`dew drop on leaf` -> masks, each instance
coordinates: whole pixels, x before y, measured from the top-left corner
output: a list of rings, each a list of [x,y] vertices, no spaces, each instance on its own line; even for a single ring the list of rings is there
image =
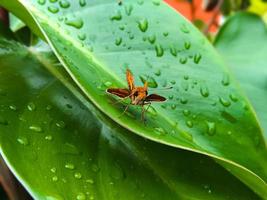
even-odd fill
[[[56,125],[57,127],[62,129],[63,127],[64,129],[66,125],[64,121],[58,121],[60,122],[56,122]]]
[[[81,18],[78,18],[74,19],[66,19],[64,23],[69,26],[71,26],[75,28],[79,29],[83,27],[83,20]]]
[[[0,125],[8,125],[8,121],[1,116],[0,117]]]
[[[18,137],[17,140],[19,143],[25,146],[27,146],[29,143],[28,139],[25,137]]]
[[[17,111],[17,107],[14,105],[10,105],[9,108],[14,111]]]
[[[58,177],[57,176],[53,176],[52,179],[53,182],[57,182],[58,181]]]
[[[134,7],[130,4],[131,5],[127,5],[123,8],[125,8],[125,12],[127,16],[130,16],[132,12],[133,8]]]
[[[159,69],[154,73],[156,76],[160,76],[161,74],[161,70]]]
[[[48,11],[54,14],[59,12],[59,8],[54,6],[49,6],[48,9]]]
[[[74,176],[76,179],[81,179],[82,178],[82,174],[78,172],[76,172],[75,171]]]
[[[66,163],[65,166],[66,169],[71,169],[71,170],[75,169],[75,165],[71,163]]]
[[[186,34],[190,32],[187,26],[185,25],[187,24],[182,24],[180,28],[180,29],[183,33],[187,33]]]
[[[86,4],[86,0],[79,0],[79,3],[81,7],[84,7]]]
[[[231,104],[231,102],[222,97],[221,98],[220,96],[219,101],[224,107],[229,107]]]
[[[187,62],[187,58],[185,57],[181,58],[179,59],[181,60],[179,60],[181,64],[186,64]]]
[[[159,127],[155,127],[157,128],[154,128],[155,132],[160,135],[165,135],[166,133],[166,132],[163,128]]]
[[[43,131],[42,127],[34,125],[30,126],[29,125],[29,129],[35,132],[42,132]]]
[[[46,3],[46,0],[38,0],[38,4],[43,5]]]
[[[115,40],[115,43],[118,47],[122,42],[122,38],[120,37]]]
[[[122,16],[120,11],[117,11],[114,15],[110,17],[110,20],[115,21],[120,21],[122,18]]]
[[[36,108],[35,104],[32,102],[30,102],[27,106],[28,110],[30,111],[34,111]]]
[[[170,49],[170,53],[174,56],[176,57],[177,55],[177,49],[173,46],[171,46]]]
[[[201,95],[204,97],[208,97],[209,95],[209,91],[207,86],[205,85],[201,85],[200,90]]]
[[[198,64],[200,61],[202,57],[200,54],[195,54],[193,60],[195,64]]]
[[[53,173],[56,173],[56,168],[54,167],[49,170]]]
[[[69,8],[70,7],[70,3],[66,0],[60,0],[59,4],[61,8]]]
[[[156,40],[156,36],[155,35],[151,35],[148,37],[148,41],[152,44],[154,44]]]
[[[160,44],[156,44],[158,45],[155,45],[156,55],[158,57],[162,57],[164,55],[164,51],[161,45]]]
[[[189,120],[187,121],[186,122],[187,127],[192,128],[193,126],[193,122]]]
[[[84,193],[80,193],[76,196],[76,200],[86,200],[86,195]]]
[[[181,96],[180,103],[185,104],[187,104],[188,100],[186,98],[182,97]]]
[[[46,140],[50,141],[54,138],[50,135],[46,135],[45,138]]]
[[[213,135],[216,133],[216,124],[214,122],[206,121],[207,127],[207,133],[212,136]]]
[[[143,19],[138,21],[138,26],[139,28],[142,32],[146,32],[148,28],[148,23],[147,19]]]
[[[224,74],[223,77],[222,82],[221,80],[222,85],[227,86],[231,83],[230,82],[229,75],[228,74]]]
[[[234,102],[237,102],[238,100],[237,96],[233,94],[231,94],[229,95],[230,99]]]
[[[154,0],[152,1],[153,5],[158,6],[160,5],[160,0]]]
[[[190,111],[186,109],[184,110],[183,111],[184,116],[189,116],[190,115]]]
[[[185,49],[188,49],[186,50],[190,49],[191,45],[191,43],[189,42],[185,42],[184,45]]]

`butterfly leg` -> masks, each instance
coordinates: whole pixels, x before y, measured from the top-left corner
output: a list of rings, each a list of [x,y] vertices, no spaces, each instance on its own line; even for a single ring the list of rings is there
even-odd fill
[[[130,105],[131,104],[127,104],[127,105],[124,110],[123,112],[119,117],[119,118],[123,116],[127,111]]]

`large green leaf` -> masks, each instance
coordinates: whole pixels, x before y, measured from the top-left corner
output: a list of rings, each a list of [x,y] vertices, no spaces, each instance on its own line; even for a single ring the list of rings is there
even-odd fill
[[[267,31],[266,26],[259,16],[247,13],[240,13],[235,15],[227,21],[220,31],[215,41],[215,45],[219,51],[231,68],[249,97],[256,111],[259,118],[265,134],[265,138],[267,138],[267,108],[266,104],[267,100],[267,59],[266,55],[267,49]]]
[[[108,199],[154,199],[223,199],[259,199],[254,193],[212,160],[206,157],[149,141],[137,136],[118,126],[102,115],[80,95],[77,94],[82,103],[57,80],[46,71],[43,65],[51,65],[59,72],[61,67],[55,60],[43,52],[44,48],[26,48],[15,42],[0,39],[0,136],[1,152],[9,166],[17,177],[24,185],[35,199],[44,199],[48,200],[55,199]],[[65,73],[61,71],[62,78]],[[65,76],[64,82],[68,81]],[[70,84],[66,84],[71,88]]]
[[[261,195],[266,197],[267,163],[266,146],[253,110],[229,73],[223,62],[208,42],[198,31],[176,12],[160,1],[151,0],[147,1],[139,0],[131,0],[120,4],[113,0],[78,1],[74,2],[62,1],[30,1],[2,0],[1,4],[12,10],[16,14],[23,13],[28,17],[24,19],[29,25],[33,25],[25,9],[30,13],[62,63],[75,81],[95,105],[115,121],[126,128],[142,136],[158,142],[208,155],[223,161],[232,172]],[[135,75],[137,85],[142,84],[142,79],[148,79],[150,87],[154,88],[158,87],[173,86],[171,90],[160,93],[170,99],[162,105],[156,104],[149,111],[146,125],[140,122],[140,108],[132,108],[124,117],[119,117],[123,110],[122,104],[112,105],[115,100],[105,93],[106,87],[125,87],[125,68],[130,68]],[[13,9],[17,6],[23,10]]]

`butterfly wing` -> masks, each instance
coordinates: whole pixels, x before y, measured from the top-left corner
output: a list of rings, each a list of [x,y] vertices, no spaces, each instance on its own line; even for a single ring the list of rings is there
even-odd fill
[[[130,70],[128,69],[127,68],[126,74],[126,78],[128,85],[129,90],[132,91],[133,90],[135,86],[134,85],[134,78]]]
[[[128,89],[113,88],[110,88],[106,90],[108,94],[109,93],[115,95],[121,98],[124,98],[130,95],[130,93]]]
[[[145,98],[146,103],[147,102],[152,101],[157,102],[161,102],[166,101],[166,98],[162,96],[155,94],[151,94],[149,95]]]

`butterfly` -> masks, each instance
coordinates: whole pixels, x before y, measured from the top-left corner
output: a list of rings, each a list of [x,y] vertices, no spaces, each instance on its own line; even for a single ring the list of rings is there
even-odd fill
[[[147,80],[144,84],[144,86],[140,86],[136,87],[134,83],[134,78],[130,70],[128,68],[126,71],[126,79],[128,84],[128,88],[109,88],[105,91],[108,93],[117,96],[123,100],[129,98],[130,98],[131,102],[126,107],[123,113],[121,114],[124,114],[128,109],[130,104],[131,105],[137,105],[142,107],[142,121],[144,121],[144,115],[145,113],[148,109],[152,102],[162,102],[166,101],[166,98],[157,94],[148,94],[148,84]],[[144,108],[145,105],[148,105],[147,109]]]

